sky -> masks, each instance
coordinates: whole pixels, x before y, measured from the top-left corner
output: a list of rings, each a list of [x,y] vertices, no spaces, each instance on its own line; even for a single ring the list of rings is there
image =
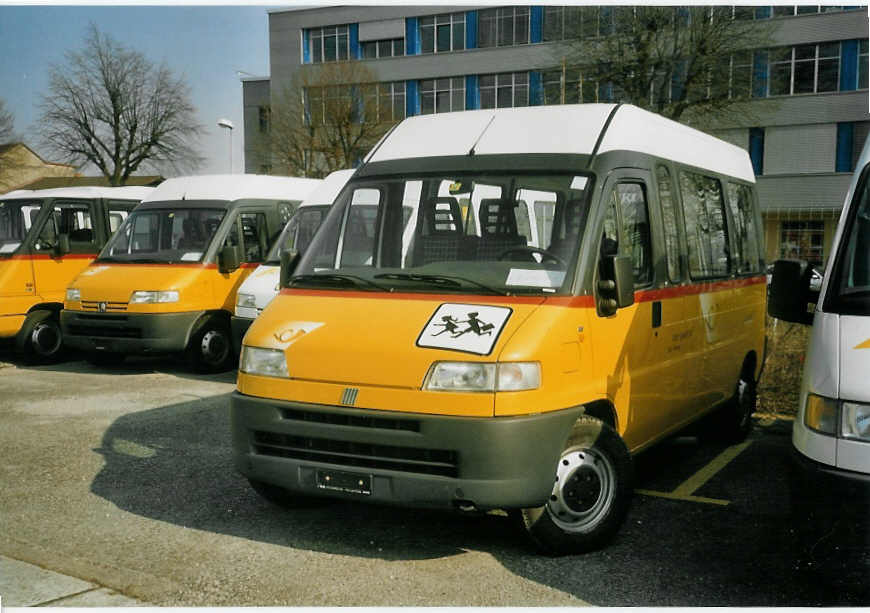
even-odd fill
[[[91,22],[121,43],[144,54],[154,64],[166,63],[175,75],[184,77],[190,88],[190,97],[200,123],[205,129],[198,146],[206,161],[196,174],[228,173],[230,169],[230,138],[232,142],[232,162],[235,173],[243,172],[243,129],[241,76],[264,76],[269,75],[267,6],[105,6],[0,5],[0,96],[14,117],[14,127],[19,139],[45,158],[49,156],[41,150],[35,130],[39,115],[38,103],[48,90],[48,67],[52,64],[63,64],[67,50],[80,49]],[[232,131],[216,126],[219,118],[229,118],[236,127]],[[85,169],[85,174],[97,175],[96,169]]]

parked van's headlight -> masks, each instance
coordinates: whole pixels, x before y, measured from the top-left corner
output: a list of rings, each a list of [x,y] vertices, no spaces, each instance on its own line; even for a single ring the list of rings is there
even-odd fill
[[[175,290],[169,291],[134,291],[130,298],[130,304],[155,303],[171,303],[179,301],[179,292]]]
[[[81,300],[80,290],[75,288],[67,288],[65,297],[67,301],[73,302]]]
[[[865,440],[870,442],[870,405],[861,404],[849,402],[842,402],[841,409],[841,433],[844,438]]]
[[[808,393],[807,397],[804,416],[804,422],[809,428],[825,434],[835,435],[837,428],[837,401],[832,399]]]
[[[540,384],[540,364],[535,362],[491,363],[465,362],[437,362],[430,369],[424,383],[424,389],[439,391],[468,391],[473,392],[518,391],[538,388]]]
[[[275,377],[288,377],[288,371],[285,356],[283,350],[270,349],[248,346],[243,345],[240,360],[240,366],[239,370],[248,374]]]
[[[256,308],[256,296],[252,294],[242,293],[238,293],[236,305],[239,307],[243,307]]]

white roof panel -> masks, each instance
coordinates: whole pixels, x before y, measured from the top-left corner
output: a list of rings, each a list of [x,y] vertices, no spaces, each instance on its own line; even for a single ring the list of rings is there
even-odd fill
[[[347,169],[333,172],[323,179],[321,184],[312,191],[300,205],[301,207],[327,204],[331,205],[335,200],[338,194],[350,178],[354,173],[356,169]]]
[[[82,186],[80,187],[70,187],[35,190],[17,190],[0,195],[2,200],[25,198],[31,199],[36,198],[108,198],[135,200],[143,200],[156,188],[141,186],[105,187]]]
[[[232,175],[202,175],[171,178],[163,181],[144,201],[212,200],[231,201],[245,199],[304,200],[312,190],[321,184],[322,180],[316,179],[246,174]]]

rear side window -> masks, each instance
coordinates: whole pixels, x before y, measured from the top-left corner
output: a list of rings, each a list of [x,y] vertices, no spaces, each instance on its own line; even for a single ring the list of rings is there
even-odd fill
[[[663,166],[657,166],[657,181],[659,201],[661,206],[665,242],[668,277],[671,282],[677,282],[681,280],[679,257],[680,250],[675,195],[669,170]]]
[[[735,240],[735,250],[734,257],[738,273],[751,273],[760,272],[760,254],[758,230],[756,226],[751,188],[749,186],[728,182],[728,200],[732,219],[734,223],[733,232]]]
[[[695,279],[727,276],[730,270],[730,263],[722,188],[718,179],[687,171],[680,171],[680,190],[683,201],[690,276]]]

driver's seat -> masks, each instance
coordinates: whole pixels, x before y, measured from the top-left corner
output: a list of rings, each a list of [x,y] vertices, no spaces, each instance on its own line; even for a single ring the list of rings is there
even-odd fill
[[[514,201],[497,198],[481,199],[479,210],[479,220],[481,232],[480,240],[476,244],[475,255],[477,260],[497,260],[501,254],[515,247],[525,246],[527,242],[526,237],[518,233],[515,209],[518,204]]]

